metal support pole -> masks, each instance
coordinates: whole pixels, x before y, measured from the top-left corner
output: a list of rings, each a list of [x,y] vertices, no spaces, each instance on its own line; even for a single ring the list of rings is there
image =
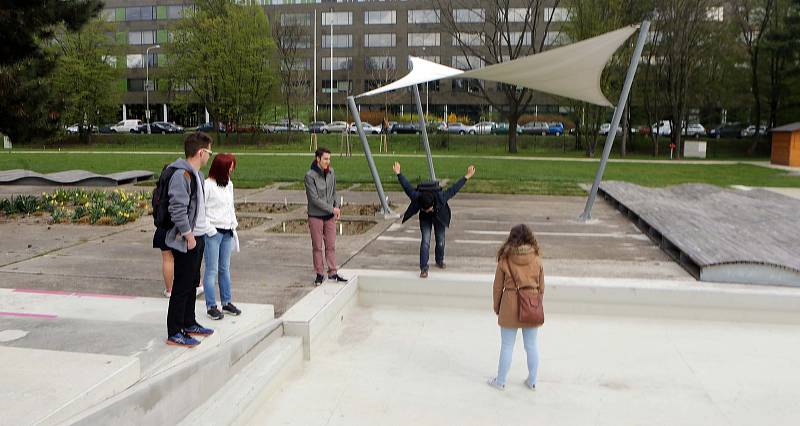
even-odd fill
[[[620,96],[612,119],[611,126],[608,132],[600,164],[597,171],[584,211],[578,218],[581,221],[587,221],[591,219],[591,212],[598,190],[610,153],[624,109],[635,74],[639,63],[650,25],[650,19],[645,19],[642,23],[636,45],[631,60]]]
[[[364,149],[364,153],[366,158],[376,187],[383,211],[384,215],[394,215],[394,214],[389,207],[376,166],[375,165],[367,139],[365,135],[356,104],[353,96],[348,96],[347,100],[350,111],[353,116],[358,133]]]
[[[426,155],[431,180],[436,180],[435,172],[430,148],[427,133],[425,119],[422,108],[418,87],[418,85],[414,84],[413,89],[414,98],[419,118],[419,123],[421,130],[422,140]]]

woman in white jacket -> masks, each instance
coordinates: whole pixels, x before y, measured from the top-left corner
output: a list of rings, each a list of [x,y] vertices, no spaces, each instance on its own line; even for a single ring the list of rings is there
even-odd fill
[[[225,313],[236,316],[241,314],[241,310],[232,304],[230,268],[230,259],[233,249],[239,250],[238,238],[236,230],[238,224],[235,213],[233,184],[230,178],[236,166],[236,160],[234,154],[220,153],[214,159],[204,186],[205,206],[206,217],[211,228],[211,232],[204,236],[205,240],[205,250],[204,255],[205,271],[203,283],[208,317],[215,320],[223,319]],[[217,278],[219,282],[221,305],[221,311],[217,306],[215,297]]]

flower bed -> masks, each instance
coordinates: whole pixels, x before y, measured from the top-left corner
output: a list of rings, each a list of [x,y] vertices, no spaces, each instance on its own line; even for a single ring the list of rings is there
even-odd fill
[[[144,192],[128,192],[118,189],[110,192],[100,191],[89,191],[82,189],[60,189],[49,193],[42,193],[41,197],[30,195],[19,195],[0,200],[0,213],[7,216],[26,215],[37,215],[50,214],[50,223],[70,223],[108,225],[122,225],[134,221],[143,216],[151,213],[150,200],[150,193]]]

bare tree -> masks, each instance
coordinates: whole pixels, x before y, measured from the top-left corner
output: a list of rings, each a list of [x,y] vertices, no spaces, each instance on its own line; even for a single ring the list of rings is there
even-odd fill
[[[538,53],[545,50],[547,37],[554,15],[552,11],[545,17],[545,5],[554,11],[559,5],[560,1],[528,0],[497,0],[493,2],[485,2],[470,0],[435,0],[434,4],[439,8],[441,23],[445,32],[450,36],[465,58],[467,67],[476,68],[481,65],[491,65]],[[516,141],[518,120],[526,110],[532,100],[533,92],[528,89],[506,84],[498,84],[498,91],[488,90],[486,85],[480,84],[476,93],[484,99],[509,120],[508,151],[515,154],[518,150]]]
[[[302,102],[306,101],[311,91],[309,77],[311,59],[305,55],[301,49],[310,47],[310,31],[306,22],[296,21],[282,18],[273,26],[280,66],[281,94],[284,103],[287,109],[288,129],[291,133],[295,116],[293,107]]]
[[[397,58],[393,56],[381,57],[371,57],[367,56],[365,66],[368,72],[368,84],[365,90],[372,90],[376,88],[392,82],[399,77]],[[399,91],[390,91],[380,94],[383,98],[383,105],[384,115],[387,111],[391,102],[399,98],[403,92]]]
[[[759,67],[762,44],[768,31],[768,25],[775,6],[775,0],[733,0],[732,5],[734,19],[739,31],[739,40],[743,45],[749,59],[751,93],[752,93],[754,103],[753,118],[756,129],[753,135],[753,143],[748,150],[750,154],[754,153],[759,136],[759,128],[761,120],[761,96],[759,80]]]
[[[710,0],[658,0],[655,30],[661,35],[663,62],[663,70],[665,74],[666,96],[671,112],[671,142],[675,144],[678,159],[682,150],[682,129],[686,120],[690,90],[690,83],[695,74],[702,65],[704,56],[710,50],[714,48],[710,42],[714,29],[708,19],[709,9],[714,3]]]

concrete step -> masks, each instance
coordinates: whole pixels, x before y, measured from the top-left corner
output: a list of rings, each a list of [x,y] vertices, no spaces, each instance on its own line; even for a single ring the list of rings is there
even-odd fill
[[[776,286],[756,286],[688,281],[582,277],[545,276],[545,311],[575,314],[587,314],[671,317],[690,319],[732,320],[763,322],[800,323],[800,289]],[[494,276],[489,274],[467,274],[440,272],[432,269],[429,278],[421,280],[416,273],[407,271],[352,270],[358,277],[358,302],[364,305],[389,305],[492,309],[492,288]]]
[[[303,360],[302,341],[300,337],[283,336],[272,343],[234,376],[224,382],[217,392],[212,395],[205,403],[193,411],[177,425],[185,426],[206,425],[227,425],[243,422],[250,418],[253,411],[259,406],[258,402],[268,399],[286,378],[297,371],[301,367]]]

